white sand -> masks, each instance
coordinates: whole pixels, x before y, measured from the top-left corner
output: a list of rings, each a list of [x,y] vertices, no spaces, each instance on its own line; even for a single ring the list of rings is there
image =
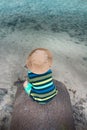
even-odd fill
[[[56,33],[48,32],[39,31],[27,30],[29,29],[22,31],[15,30],[14,32],[7,33],[5,38],[0,38],[0,87],[3,88],[8,88],[9,95],[7,95],[7,98],[5,95],[4,101],[0,107],[0,110],[2,110],[4,104],[7,103],[12,103],[12,101],[10,97],[8,96],[11,94],[15,92],[16,88],[17,87],[13,86],[13,82],[17,80],[19,76],[22,79],[24,79],[24,75],[26,75],[26,72],[24,68],[25,62],[27,56],[30,52],[32,50],[39,47],[43,47],[49,49],[53,54],[54,61],[53,64],[52,68],[53,72],[53,77],[58,80],[64,83],[66,86],[68,90],[71,89],[71,91],[69,91],[71,100],[72,104],[73,105],[81,99],[87,99],[87,61],[83,60],[83,57],[87,57],[87,46],[84,45],[84,41],[83,43],[79,42],[81,44],[77,44],[74,42],[78,42],[78,39],[70,37],[67,33]],[[87,115],[87,102],[83,103],[84,107],[85,115]],[[76,92],[74,96],[73,91],[77,91]]]
[[[25,63],[26,58],[28,54],[33,49],[40,47],[48,48],[53,54],[54,61],[53,64],[52,71],[53,69],[54,78],[63,82],[67,85],[67,87],[77,91],[77,95],[79,96],[80,94],[80,98],[85,96],[87,93],[87,61],[85,61],[81,58],[86,57],[87,53],[87,47],[84,46],[84,44],[75,44],[74,42],[78,40],[73,38],[72,38],[66,33],[60,33],[42,32],[29,30],[28,30],[21,31],[16,31],[7,35],[5,38],[1,39],[0,45],[1,43],[0,50],[0,58],[1,56],[0,63],[1,74],[0,75],[1,79],[0,79],[2,84],[6,83],[6,86],[2,86],[6,88],[7,86],[10,88],[12,86],[8,86],[11,85],[17,78],[18,74],[21,73],[20,70],[23,71],[22,69]],[[13,77],[16,77],[14,80]],[[1,88],[1,84],[0,86]]]

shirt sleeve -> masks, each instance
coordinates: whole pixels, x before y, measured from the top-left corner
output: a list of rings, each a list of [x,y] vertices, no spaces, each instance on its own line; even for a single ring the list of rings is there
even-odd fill
[[[31,82],[30,84],[29,82],[26,86],[25,88],[24,86],[25,91],[29,96],[31,91],[32,86]]]

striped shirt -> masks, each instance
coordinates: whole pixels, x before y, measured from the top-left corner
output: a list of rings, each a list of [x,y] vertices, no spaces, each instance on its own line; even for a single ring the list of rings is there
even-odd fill
[[[34,100],[40,103],[40,104],[44,104],[51,100],[57,93],[58,92],[53,82],[52,75],[52,71],[49,69],[48,71],[42,74],[36,74],[29,71],[28,74],[28,81],[29,83],[27,87],[26,86],[26,91],[33,99]]]

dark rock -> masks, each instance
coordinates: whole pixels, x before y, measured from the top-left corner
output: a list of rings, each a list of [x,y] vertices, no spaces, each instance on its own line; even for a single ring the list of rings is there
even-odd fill
[[[82,130],[86,130],[87,128],[87,121],[84,113],[84,109],[85,109],[83,105],[83,104],[85,101],[86,100],[81,98],[73,107],[73,115],[75,122],[75,126],[76,126],[78,130],[81,129]]]
[[[0,95],[4,95],[8,93],[8,90],[4,88],[0,88]]]
[[[17,91],[14,106],[14,112],[13,110],[11,125],[10,130],[44,130],[75,130],[73,118],[72,113],[72,109],[69,94],[65,86],[61,82],[54,80],[55,85],[57,86],[58,90],[59,91],[57,95],[53,100],[48,103],[44,105],[41,105],[34,101],[27,95],[23,89],[23,86],[21,81],[19,88],[18,86]]]
[[[87,57],[83,57],[83,60],[86,61],[87,61]]]
[[[4,88],[0,88],[0,101],[2,101],[4,96],[8,93],[8,90]]]
[[[9,130],[10,122],[10,116],[9,115],[5,113],[4,117],[2,118],[1,123],[0,130]]]
[[[6,117],[5,116],[2,120],[4,123],[8,121],[8,118]]]

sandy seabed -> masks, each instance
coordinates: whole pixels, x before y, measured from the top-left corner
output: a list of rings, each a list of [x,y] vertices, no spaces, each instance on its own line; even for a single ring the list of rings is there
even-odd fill
[[[24,68],[25,62],[27,56],[30,52],[32,50],[39,47],[43,47],[48,49],[52,52],[53,56],[53,64],[52,68],[53,72],[53,77],[59,81],[63,82],[65,84],[70,95],[73,111],[74,121],[75,119],[76,130],[86,130],[87,126],[87,45],[86,41],[80,41],[75,37],[70,37],[70,35],[66,32],[54,33],[51,31],[41,31],[43,30],[38,31],[27,29],[20,31],[16,29],[14,31],[8,30],[4,28],[5,29],[1,29],[0,38],[0,129],[4,128],[4,126],[7,128],[11,119],[11,116],[13,108],[13,104],[16,91],[16,86],[14,86],[14,82],[19,78],[23,80],[26,75],[26,71],[27,72]]]

